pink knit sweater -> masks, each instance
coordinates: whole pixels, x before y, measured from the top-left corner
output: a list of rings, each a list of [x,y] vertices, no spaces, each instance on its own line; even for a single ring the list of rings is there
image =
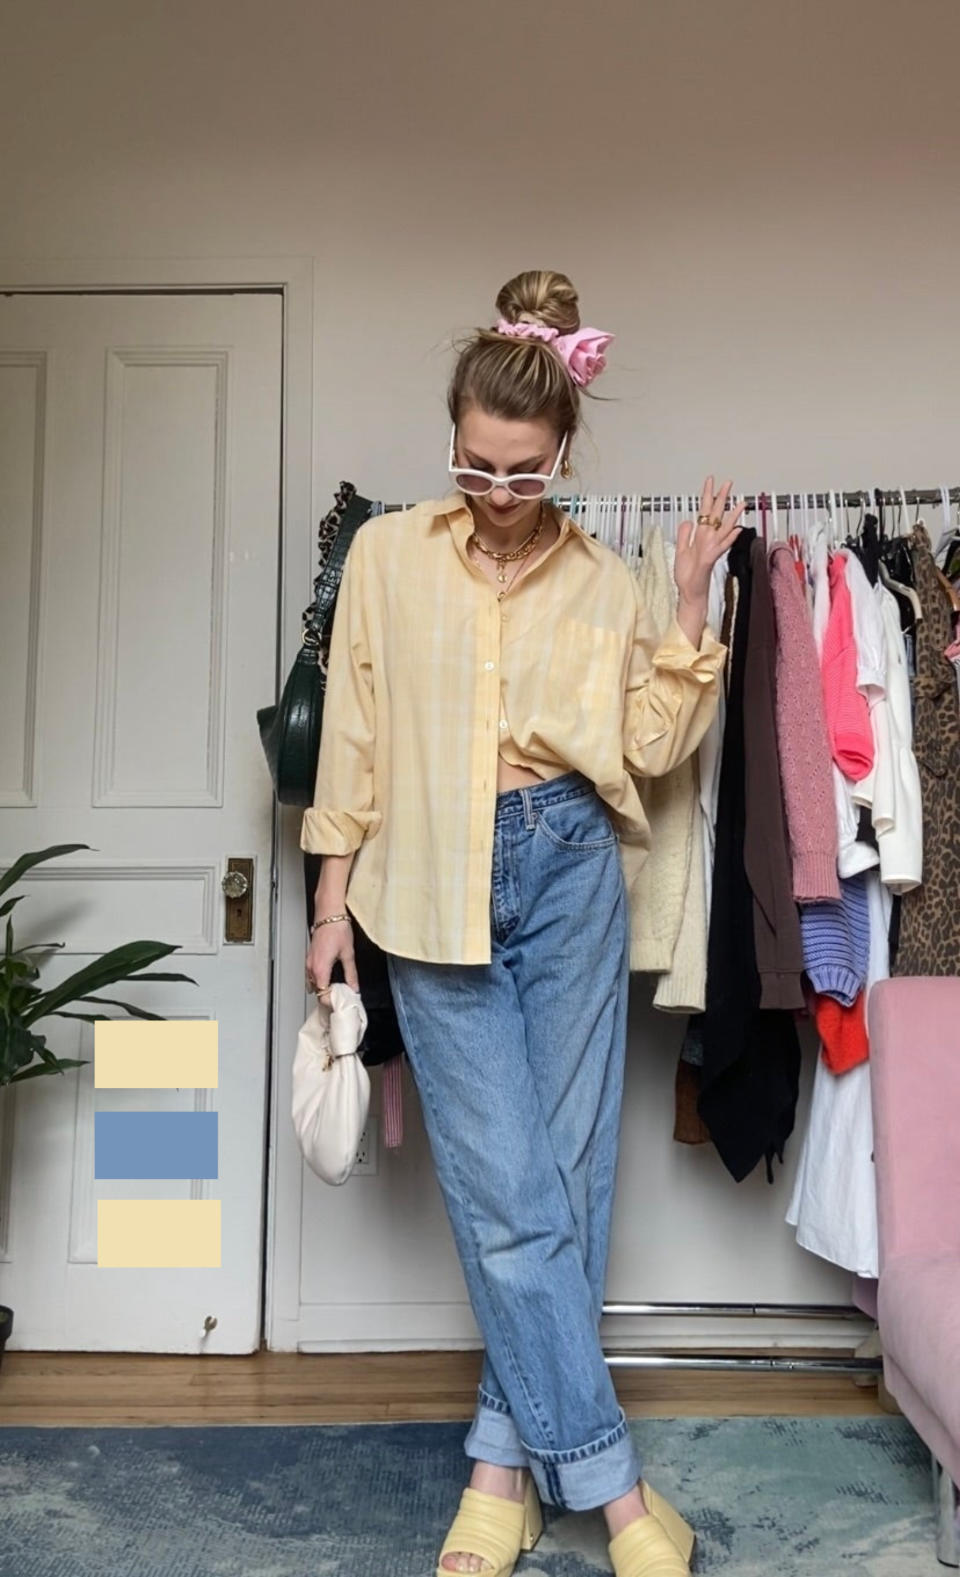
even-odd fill
[[[835,552],[829,558],[830,612],[821,653],[821,672],[828,733],[833,759],[840,770],[851,781],[858,782],[870,772],[874,762],[874,743],[867,699],[857,687],[857,652],[854,636],[851,596],[846,580],[844,555]]]
[[[782,784],[791,856],[793,897],[798,903],[841,898],[837,872],[838,838],[830,752],[817,651],[804,589],[797,575],[793,553],[786,543],[776,542],[770,549],[770,577],[777,628],[776,671],[776,725]]]

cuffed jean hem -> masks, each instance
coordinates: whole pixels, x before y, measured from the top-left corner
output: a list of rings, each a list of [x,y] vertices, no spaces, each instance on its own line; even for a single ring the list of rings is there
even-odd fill
[[[540,1450],[528,1446],[521,1440],[511,1416],[497,1404],[489,1405],[481,1399],[464,1446],[467,1455],[508,1467],[529,1467],[541,1499],[569,1512],[597,1508],[635,1488],[642,1475],[642,1463],[628,1422],[621,1409],[619,1423],[601,1438],[586,1445],[565,1450]]]
[[[509,1410],[492,1398],[488,1400],[480,1387],[475,1416],[464,1443],[465,1455],[501,1466],[525,1468],[530,1466],[529,1455],[523,1445]]]

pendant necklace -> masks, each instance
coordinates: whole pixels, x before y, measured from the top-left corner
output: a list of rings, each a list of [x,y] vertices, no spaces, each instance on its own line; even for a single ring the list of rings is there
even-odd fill
[[[510,551],[499,551],[490,549],[482,543],[474,530],[469,540],[482,552],[497,561],[497,579],[501,584],[506,583],[506,563],[527,557],[534,549],[542,533],[544,513],[543,501],[541,501],[537,523],[530,535],[518,548]],[[504,584],[504,590],[497,593],[498,600],[502,599],[508,587]],[[511,584],[516,575],[511,578]]]

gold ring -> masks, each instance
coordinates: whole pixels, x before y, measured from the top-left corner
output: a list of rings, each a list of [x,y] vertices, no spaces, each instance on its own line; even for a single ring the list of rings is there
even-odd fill
[[[697,524],[707,524],[711,523],[711,517],[705,513],[700,513],[697,517]]]

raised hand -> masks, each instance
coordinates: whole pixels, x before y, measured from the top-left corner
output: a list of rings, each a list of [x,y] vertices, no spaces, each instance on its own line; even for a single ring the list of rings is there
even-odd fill
[[[732,545],[742,528],[737,522],[745,506],[743,501],[731,512],[726,509],[732,483],[729,479],[715,496],[712,475],[706,479],[701,494],[699,516],[708,518],[695,526],[691,520],[682,521],[678,528],[674,572],[680,603],[699,609],[706,605],[713,565]]]

